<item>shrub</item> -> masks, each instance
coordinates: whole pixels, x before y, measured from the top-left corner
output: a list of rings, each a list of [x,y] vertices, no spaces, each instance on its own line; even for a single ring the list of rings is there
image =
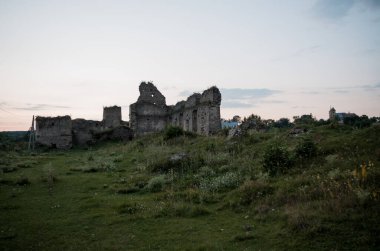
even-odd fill
[[[147,185],[147,189],[152,192],[157,192],[162,191],[163,188],[166,182],[165,177],[164,175],[160,175],[155,177],[154,177],[151,179],[149,181]]]
[[[273,144],[268,146],[264,153],[263,166],[264,170],[268,172],[271,176],[281,173],[285,173],[293,164],[292,158],[291,158],[289,153],[286,149],[286,148],[277,144]]]
[[[273,193],[273,187],[268,184],[264,182],[258,181],[253,181],[249,180],[251,181],[247,181],[242,185],[240,186],[238,190],[240,197],[240,204],[244,205],[248,205],[257,200],[265,197],[268,195]]]
[[[238,173],[232,172],[228,172],[220,176],[210,179],[205,179],[201,180],[200,185],[200,189],[208,191],[216,192],[217,191],[224,191],[230,189],[232,189],[238,187],[241,181],[240,177],[239,177]]]
[[[208,178],[214,176],[215,174],[214,170],[207,166],[204,166],[200,168],[199,173],[201,177]]]
[[[316,156],[317,152],[317,148],[314,142],[310,139],[305,139],[302,141],[296,146],[295,153],[298,158],[305,159],[310,158]]]
[[[178,137],[184,135],[184,132],[182,128],[180,127],[174,126],[170,126],[166,128],[164,132],[164,139],[166,140]]]
[[[168,157],[161,157],[156,160],[152,163],[148,165],[148,169],[152,172],[160,172],[167,173],[172,170],[173,171],[182,174],[188,172],[193,172],[199,169],[200,167],[205,165],[205,161],[201,155],[190,156],[185,153],[178,153],[172,155]]]

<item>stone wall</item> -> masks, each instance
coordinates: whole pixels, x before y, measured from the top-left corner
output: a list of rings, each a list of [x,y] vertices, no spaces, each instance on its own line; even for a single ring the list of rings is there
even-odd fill
[[[36,118],[36,141],[37,145],[41,145],[51,147],[51,148],[68,149],[72,147],[72,122],[70,116],[48,117],[40,117],[40,116]]]
[[[136,103],[130,105],[130,128],[134,131],[135,135],[142,135],[148,133],[161,131],[166,127],[168,118],[168,109],[166,105],[166,100],[165,98],[152,83],[141,82],[139,89],[140,95]]]
[[[221,128],[220,117],[220,111],[221,95],[217,87],[212,87],[203,92],[202,94],[196,93],[188,97],[186,101],[181,101],[173,106],[167,106],[165,98],[152,83],[142,82],[139,88],[140,95],[136,103],[130,105],[130,126],[136,135],[141,135],[154,132],[162,131],[166,126],[170,125],[182,127],[184,130],[204,135],[209,135],[215,133]]]
[[[75,145],[83,146],[93,144],[99,141],[110,140],[119,140],[126,141],[131,140],[133,134],[130,129],[127,122],[121,120],[121,107],[115,106],[111,107],[105,107],[103,111],[103,121],[97,121],[81,119],[77,119],[71,120],[71,116],[55,117],[36,117],[36,144],[54,148],[64,149],[68,149]]]
[[[104,107],[103,110],[103,124],[105,128],[112,128],[117,127],[121,125],[122,118],[121,107],[117,106],[113,106],[111,107]]]
[[[178,126],[188,131],[204,135],[209,135],[215,133],[221,128],[220,117],[220,113],[221,95],[217,87],[212,87],[204,91],[202,94],[196,93],[188,97],[186,101],[181,101],[172,106],[166,106],[166,99],[156,87],[150,82],[142,82],[139,87],[140,95],[136,103],[130,105],[130,123],[122,121],[121,112],[121,107],[116,106],[108,107],[104,107],[102,121],[96,121],[81,119],[71,120],[70,116],[56,117],[36,117],[36,140],[37,144],[56,148],[65,149],[70,148],[74,145],[85,145],[94,143],[99,140],[113,139],[122,140],[129,140],[135,135],[143,135],[149,133],[163,131],[168,125]],[[130,127],[126,126],[128,123]]]
[[[95,133],[103,130],[103,124],[101,121],[97,121],[81,119],[74,119],[72,121],[73,143],[75,145],[86,145],[95,143],[94,134]]]
[[[221,129],[220,115],[221,93],[217,87],[211,87],[202,93],[200,100],[200,106],[198,116],[198,134],[208,135],[213,133]]]

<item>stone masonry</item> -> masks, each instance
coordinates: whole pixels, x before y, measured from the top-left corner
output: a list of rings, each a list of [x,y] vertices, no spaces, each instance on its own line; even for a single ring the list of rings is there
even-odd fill
[[[68,149],[75,145],[87,145],[92,144],[98,141],[109,140],[122,140],[126,141],[131,139],[133,135],[129,127],[126,126],[127,122],[121,121],[121,107],[115,106],[111,107],[104,107],[103,114],[103,121],[97,121],[81,119],[76,119],[72,120],[70,116],[56,117],[36,117],[36,141],[37,145],[47,146],[48,147],[62,149]]]
[[[103,118],[104,126],[107,128],[114,128],[120,126],[121,124],[122,119],[121,114],[121,107],[117,106],[113,106],[111,107],[104,107],[103,112]]]
[[[133,136],[137,136],[161,131],[170,125],[180,127],[187,131],[196,133],[202,135],[210,135],[221,129],[220,114],[221,95],[219,89],[215,86],[205,90],[202,94],[196,93],[188,97],[186,101],[181,101],[174,105],[170,106],[166,105],[166,99],[156,87],[150,82],[142,82],[139,87],[140,96],[138,98],[137,102],[130,105],[129,123],[122,120],[121,111],[121,107],[117,106],[107,107],[103,107],[103,121],[98,121],[79,119],[72,120],[70,116],[50,117],[36,117],[36,144],[54,148],[65,149],[71,148],[74,145],[86,145],[105,140],[121,140],[126,141],[131,140]]]
[[[48,146],[54,148],[64,149],[68,149],[72,147],[72,122],[70,116],[61,116],[57,117],[36,117],[36,140],[37,144],[42,145]]]
[[[196,93],[188,97],[186,101],[181,101],[173,106],[167,106],[165,98],[155,86],[151,83],[142,82],[139,87],[140,95],[136,103],[130,105],[130,126],[135,135],[142,135],[148,133],[162,131],[166,126],[170,125],[182,127],[185,131],[194,132],[203,135],[209,135],[215,133],[221,128],[220,119],[220,113],[221,95],[218,87],[212,87],[204,91],[202,94]]]

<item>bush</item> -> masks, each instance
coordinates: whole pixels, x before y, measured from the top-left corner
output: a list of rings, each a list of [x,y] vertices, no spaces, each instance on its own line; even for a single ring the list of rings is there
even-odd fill
[[[251,181],[247,181],[242,185],[240,186],[238,190],[240,197],[240,204],[243,205],[248,205],[255,201],[265,197],[270,194],[272,194],[274,190],[273,187],[268,184],[264,182],[259,181],[255,181],[249,180]]]
[[[317,148],[314,142],[310,139],[305,139],[297,145],[295,151],[296,156],[299,158],[305,159],[306,158],[310,158],[316,156],[317,152]]]
[[[156,160],[152,163],[148,165],[148,169],[152,172],[160,172],[167,173],[171,171],[182,174],[188,172],[193,172],[197,170],[201,167],[205,165],[205,161],[201,155],[191,156],[185,153],[177,153],[167,157],[161,157]]]
[[[210,179],[205,179],[201,180],[200,185],[200,189],[213,192],[219,191],[223,191],[231,189],[238,187],[241,181],[240,177],[239,177],[238,173],[232,172],[228,172],[220,176]]]
[[[264,170],[270,174],[272,176],[281,173],[285,173],[288,169],[292,167],[293,163],[293,161],[289,153],[286,149],[286,148],[277,144],[273,144],[268,146],[264,153],[263,166]]]
[[[163,188],[166,182],[164,174],[159,176],[154,177],[148,181],[147,189],[151,192],[157,192],[162,191]]]
[[[184,135],[184,132],[182,128],[180,127],[174,126],[170,126],[166,128],[164,132],[164,139],[166,140],[178,137]]]
[[[200,168],[199,173],[201,177],[205,178],[209,178],[215,175],[215,171],[209,167],[208,166],[204,166]]]

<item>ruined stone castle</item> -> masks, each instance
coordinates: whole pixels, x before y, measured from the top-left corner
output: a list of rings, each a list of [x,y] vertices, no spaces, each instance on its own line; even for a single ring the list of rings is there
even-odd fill
[[[185,131],[194,132],[203,135],[209,135],[214,133],[221,128],[220,117],[221,94],[217,87],[212,87],[204,91],[202,94],[196,93],[188,97],[186,101],[180,101],[175,105],[167,106],[165,97],[160,92],[152,83],[148,83],[142,82],[139,87],[140,95],[136,103],[130,105],[130,126],[136,136],[152,132],[157,132],[162,130],[169,125],[182,127]]]
[[[98,121],[79,119],[73,119],[69,116],[47,117],[38,116],[36,119],[36,143],[39,145],[61,149],[68,149],[75,145],[88,145],[99,141],[110,140],[121,140],[126,141],[130,140],[135,136],[161,131],[169,125],[182,127],[186,131],[193,132],[202,135],[209,135],[215,133],[221,128],[220,117],[220,113],[221,95],[217,87],[212,87],[206,90],[202,94],[195,93],[183,101],[171,106],[166,105],[166,99],[152,83],[148,82],[142,82],[139,87],[140,95],[136,103],[130,105],[129,118],[130,122],[122,121],[121,111],[121,107],[117,106],[103,108],[103,121]]]

